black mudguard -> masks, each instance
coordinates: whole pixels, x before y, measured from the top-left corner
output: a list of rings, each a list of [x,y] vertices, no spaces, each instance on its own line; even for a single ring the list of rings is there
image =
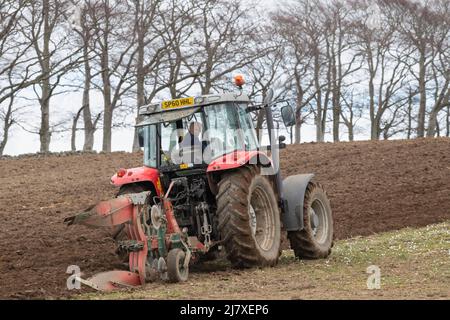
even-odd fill
[[[314,177],[314,174],[305,174],[303,175],[297,175],[286,178],[283,182],[283,199],[284,207],[282,217],[283,226],[286,231],[298,231],[304,229],[304,209],[303,209],[306,190],[309,184]]]

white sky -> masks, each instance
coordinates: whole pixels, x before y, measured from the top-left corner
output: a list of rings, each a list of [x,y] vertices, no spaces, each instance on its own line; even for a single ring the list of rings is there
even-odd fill
[[[15,155],[38,152],[40,147],[39,135],[29,133],[16,126],[12,130],[8,143],[5,149],[5,155]],[[55,121],[55,117],[59,115],[73,113],[81,107],[82,92],[75,92],[53,97],[51,101],[51,120]],[[133,128],[113,129],[112,145],[113,151],[131,151],[133,138]],[[66,151],[70,150],[70,133],[65,134],[55,134],[52,138],[50,148],[52,152]],[[308,125],[304,125],[302,131],[302,142],[308,142],[315,141],[315,130],[314,126]],[[99,93],[91,95],[91,106],[99,108],[104,104]],[[100,152],[102,145],[102,133],[100,128],[95,136],[95,149]],[[261,0],[258,5],[272,7],[278,2],[274,0]],[[83,145],[83,133],[81,130],[77,136],[77,149],[81,149]],[[40,113],[38,104],[35,102],[33,117],[38,117]],[[347,138],[345,129],[343,126],[341,135],[343,140]],[[357,135],[356,139],[368,139],[367,135]],[[326,139],[331,142],[332,136],[327,133]],[[362,120],[359,125],[366,127],[366,121]],[[38,124],[40,119],[36,118],[31,122]],[[82,121],[80,121],[78,126],[82,126]]]

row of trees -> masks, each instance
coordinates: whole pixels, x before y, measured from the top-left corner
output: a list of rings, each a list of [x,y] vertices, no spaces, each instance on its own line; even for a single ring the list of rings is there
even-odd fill
[[[447,136],[449,131],[450,86],[450,46],[450,2],[443,0],[411,1],[402,0],[358,1],[317,1],[301,0],[274,14],[276,29],[285,42],[289,52],[287,56],[293,60],[297,99],[298,127],[305,121],[302,117],[302,110],[306,108],[313,116],[317,134],[317,141],[323,141],[328,121],[332,122],[331,131],[334,141],[339,141],[341,126],[347,127],[348,139],[353,140],[358,120],[366,116],[370,121],[370,139],[388,138],[402,133],[406,138],[432,136],[443,133],[439,124],[444,124]],[[295,142],[300,140],[298,129]]]
[[[71,132],[73,150],[76,146],[77,131],[84,131],[84,151],[93,150],[95,131],[103,130],[102,150],[111,152],[113,128],[134,125],[123,120],[130,115],[136,116],[138,107],[159,99],[175,98],[195,94],[204,94],[231,89],[229,80],[235,72],[246,74],[248,82],[247,90],[253,98],[264,96],[269,88],[274,88],[278,99],[288,101],[296,107],[297,123],[291,135],[293,142],[301,142],[301,128],[306,123],[315,125],[317,142],[324,141],[327,132],[338,142],[346,132],[350,140],[367,129],[372,139],[388,138],[401,135],[408,138],[450,134],[450,3],[446,0],[431,0],[321,1],[299,0],[288,1],[269,12],[253,3],[234,0],[18,0],[0,0],[0,155],[4,150],[13,126],[39,135],[41,152],[49,152],[52,135],[61,132]],[[69,92],[82,94],[82,103],[75,112],[51,102],[58,95],[68,96]],[[264,126],[264,114],[255,114],[255,122],[260,129]],[[103,97],[100,110],[92,103],[94,94]],[[133,149],[138,150],[138,142],[135,134]],[[370,129],[358,124],[365,121],[369,123]]]

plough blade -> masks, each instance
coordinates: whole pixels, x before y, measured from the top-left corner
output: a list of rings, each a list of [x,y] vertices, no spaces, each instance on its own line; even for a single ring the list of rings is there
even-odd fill
[[[93,227],[112,227],[121,225],[132,220],[133,214],[133,203],[131,199],[127,197],[123,197],[115,199],[101,202],[91,210],[63,220],[69,225],[80,224]]]
[[[111,271],[98,274],[87,280],[79,279],[82,283],[98,291],[110,292],[119,289],[136,287],[142,285],[141,280],[138,274],[130,272],[122,271]]]
[[[134,205],[143,205],[147,196],[148,196],[149,192],[144,192],[133,195],[127,195],[127,196],[101,202],[94,207],[90,208],[84,212],[74,216],[64,219],[64,221],[67,225],[80,224],[93,227],[111,227],[118,226],[132,220],[133,218],[133,211]]]

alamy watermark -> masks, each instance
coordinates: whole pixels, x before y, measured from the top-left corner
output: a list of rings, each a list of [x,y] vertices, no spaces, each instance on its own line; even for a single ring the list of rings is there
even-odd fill
[[[375,265],[372,265],[367,268],[366,273],[371,275],[367,278],[367,289],[372,290],[377,290],[381,289],[381,271],[380,267]]]
[[[380,7],[376,3],[372,3],[367,9],[366,12],[367,12],[369,16],[366,22],[366,26],[370,29],[374,30],[375,29],[379,29],[381,26],[382,22],[381,18],[382,14]]]
[[[272,160],[279,157],[280,147],[277,140],[276,130],[270,133],[273,141],[275,142],[272,147],[259,147],[256,138],[250,130],[234,129],[223,129],[219,130],[215,129],[208,130],[202,133],[198,132],[194,135],[186,135],[180,144],[180,137],[184,136],[184,129],[171,131],[167,136],[163,135],[162,140],[162,158],[165,165],[196,165],[207,164],[218,170],[231,165],[261,165],[261,175],[273,175],[277,173],[279,169],[279,163]],[[269,157],[265,155],[272,155]]]
[[[68,291],[69,290],[80,290],[81,288],[81,280],[80,282],[81,276],[81,271],[80,267],[75,265],[72,265],[67,268],[66,273],[71,275],[67,279],[66,283]]]

